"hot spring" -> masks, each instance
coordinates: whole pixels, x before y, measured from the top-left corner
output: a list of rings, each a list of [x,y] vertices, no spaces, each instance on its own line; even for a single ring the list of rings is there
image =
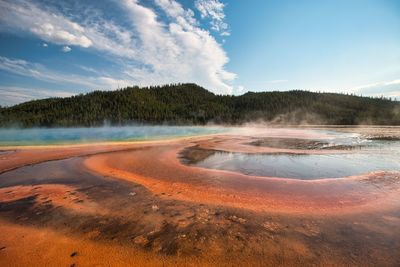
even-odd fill
[[[65,144],[98,142],[119,141],[149,140],[169,138],[202,135],[224,132],[226,129],[222,127],[203,127],[181,126],[125,126],[123,127],[107,127],[75,128],[40,128],[18,129],[0,129],[0,146],[42,145],[51,144]]]
[[[342,134],[337,132],[332,135],[334,139],[326,140],[310,141],[303,139],[294,139],[288,138],[287,141],[273,141],[275,138],[266,138],[262,140],[246,144],[248,145],[265,146],[278,148],[293,149],[293,153],[243,153],[222,151],[217,149],[215,150],[197,149],[196,153],[201,156],[193,158],[182,155],[182,162],[191,166],[228,171],[238,172],[246,175],[257,176],[286,178],[306,180],[334,178],[338,178],[363,174],[380,171],[400,171],[400,141],[393,141],[371,140],[363,139],[356,135]],[[311,150],[319,149],[325,153],[296,153],[296,148],[301,150],[300,146],[308,147],[302,149]]]

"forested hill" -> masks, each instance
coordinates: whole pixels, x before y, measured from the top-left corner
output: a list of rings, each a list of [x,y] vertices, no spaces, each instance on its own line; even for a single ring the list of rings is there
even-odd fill
[[[226,96],[216,95],[194,84],[177,84],[145,88],[131,87],[115,91],[97,91],[83,95],[79,95],[66,98],[54,98],[32,101],[10,107],[0,108],[0,127],[12,126],[27,127],[84,126],[100,126],[105,124],[120,125],[135,123],[141,123],[158,124],[162,123],[175,124],[203,124],[210,123],[239,124],[247,122],[264,121],[271,123],[302,124],[306,123],[315,124],[338,124],[342,125],[361,124],[400,125],[400,102],[374,98],[328,93],[314,93],[305,91],[271,92],[247,93],[240,96]]]

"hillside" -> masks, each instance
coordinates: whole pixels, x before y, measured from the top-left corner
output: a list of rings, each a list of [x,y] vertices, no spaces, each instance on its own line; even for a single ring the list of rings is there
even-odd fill
[[[247,93],[240,96],[224,96],[216,95],[194,84],[179,84],[145,88],[131,87],[115,91],[97,91],[83,95],[79,95],[66,98],[53,98],[31,101],[10,107],[0,108],[0,127],[17,126],[21,127],[90,126],[100,126],[106,123],[113,125],[121,125],[133,123],[141,123],[158,124],[162,123],[177,124],[201,124],[211,123],[238,124],[255,121],[265,121],[270,123],[305,124],[303,123],[344,125],[363,124],[400,125],[400,102],[391,100],[330,93],[316,93],[304,91],[272,92]]]

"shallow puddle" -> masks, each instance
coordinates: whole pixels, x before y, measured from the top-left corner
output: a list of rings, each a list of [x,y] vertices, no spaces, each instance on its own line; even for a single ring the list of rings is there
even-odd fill
[[[235,153],[219,151],[208,151],[204,153],[205,157],[200,157],[198,160],[188,159],[190,165],[199,167],[239,172],[247,175],[301,179],[305,180],[331,178],[337,178],[363,174],[378,171],[400,171],[400,142],[391,142],[373,141],[364,147],[360,147],[348,153],[316,154],[257,154]]]

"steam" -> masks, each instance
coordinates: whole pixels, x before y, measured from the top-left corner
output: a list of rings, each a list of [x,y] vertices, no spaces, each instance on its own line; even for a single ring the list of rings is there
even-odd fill
[[[305,126],[319,126],[328,125],[326,120],[325,120],[319,115],[315,113],[310,112],[306,112],[303,110],[299,109],[294,111],[286,113],[282,113],[275,116],[271,119],[262,118],[254,119],[249,119],[241,123],[237,126],[252,127],[257,127],[255,128],[264,127],[282,127]]]
[[[134,125],[121,127],[109,126],[82,128],[27,128],[23,129],[19,128],[7,128],[0,129],[0,146],[11,146],[34,145],[83,143],[87,143],[121,141],[150,140],[189,136],[204,135],[223,132],[225,128],[221,127],[168,126],[164,126]]]

